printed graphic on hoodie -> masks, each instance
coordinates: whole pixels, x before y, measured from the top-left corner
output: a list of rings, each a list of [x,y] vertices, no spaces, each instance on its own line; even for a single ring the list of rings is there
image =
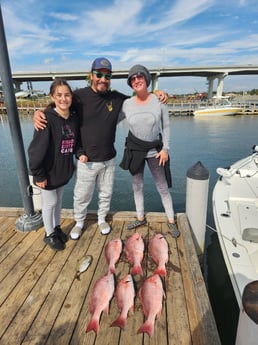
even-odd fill
[[[73,153],[75,140],[74,139],[75,135],[69,124],[64,124],[66,125],[62,126],[62,136],[61,149],[61,153],[64,154],[69,153]]]

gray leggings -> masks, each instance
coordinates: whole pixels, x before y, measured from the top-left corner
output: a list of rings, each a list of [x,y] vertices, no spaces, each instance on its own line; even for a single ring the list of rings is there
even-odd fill
[[[173,206],[172,197],[169,190],[165,175],[164,167],[159,165],[159,159],[154,157],[150,158],[145,158],[148,165],[154,181],[156,186],[157,191],[159,192],[164,209],[168,219],[174,219],[174,211]],[[140,172],[132,176],[132,186],[134,194],[134,199],[136,207],[137,217],[140,218],[144,217],[144,195],[143,191],[144,183],[144,165]]]
[[[61,218],[62,198],[63,198],[64,186],[58,188],[53,190],[49,190],[41,189],[42,201],[42,216],[46,234],[47,236],[54,232],[54,230],[55,226],[60,225]]]

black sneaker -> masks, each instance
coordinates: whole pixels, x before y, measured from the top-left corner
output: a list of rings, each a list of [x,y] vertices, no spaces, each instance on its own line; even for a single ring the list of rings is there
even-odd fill
[[[57,225],[54,229],[57,236],[61,241],[61,242],[66,243],[68,241],[68,237],[61,229],[60,225]]]
[[[57,235],[56,232],[54,232],[48,236],[45,236],[44,238],[44,242],[50,246],[53,250],[60,251],[65,249],[65,245],[60,239]]]

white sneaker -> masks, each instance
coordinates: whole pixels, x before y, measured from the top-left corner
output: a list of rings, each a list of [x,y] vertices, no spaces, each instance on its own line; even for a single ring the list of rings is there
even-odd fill
[[[110,225],[106,222],[102,222],[104,223],[99,224],[99,227],[101,234],[105,235],[109,234],[109,233],[111,230]]]
[[[80,237],[82,233],[82,228],[78,227],[79,226],[74,226],[71,231],[70,234],[70,238],[74,240],[78,240]]]

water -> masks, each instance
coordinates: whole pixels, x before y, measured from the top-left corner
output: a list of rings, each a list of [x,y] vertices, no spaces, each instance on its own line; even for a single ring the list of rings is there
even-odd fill
[[[171,117],[171,147],[170,151],[173,180],[172,194],[175,212],[185,212],[186,173],[189,168],[199,161],[210,171],[207,223],[213,229],[214,225],[211,206],[212,191],[217,178],[216,170],[217,166],[226,167],[235,161],[251,153],[251,149],[254,144],[258,144],[258,116],[243,116],[212,118]],[[223,345],[234,345],[238,314],[238,308],[221,253],[216,233],[207,227],[204,275],[210,299]],[[23,207],[18,182],[15,160],[8,123],[2,120],[0,127],[1,148],[0,153],[0,185],[1,189],[0,200],[0,207]],[[111,210],[122,211],[122,210],[135,211],[131,186],[131,177],[129,173],[117,167]],[[156,191],[149,173],[146,168],[145,185],[145,201],[146,211],[163,211],[159,197]],[[117,152],[117,166],[120,161],[123,153],[124,138],[129,130],[125,121],[118,125],[116,144]],[[25,149],[26,151],[33,132],[32,118],[21,119],[21,125]],[[63,204],[63,208],[72,208],[72,200],[74,179],[66,187]],[[95,194],[90,209],[97,210],[97,199]]]

